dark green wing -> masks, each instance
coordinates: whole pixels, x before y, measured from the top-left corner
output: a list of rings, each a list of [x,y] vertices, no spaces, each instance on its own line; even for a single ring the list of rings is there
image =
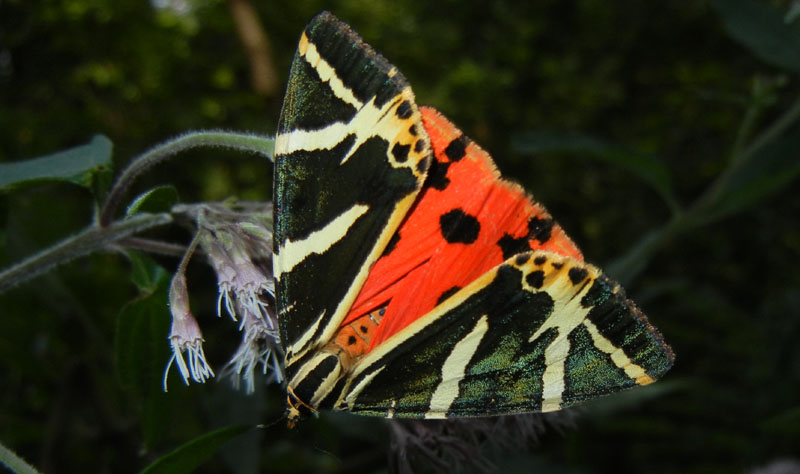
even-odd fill
[[[360,361],[345,385],[335,408],[362,414],[393,417],[443,418],[453,416],[478,416],[558,410],[582,401],[638,385],[651,383],[669,369],[674,359],[671,350],[634,304],[626,299],[620,287],[591,265],[554,253],[539,251],[519,254],[489,272],[377,347]]]

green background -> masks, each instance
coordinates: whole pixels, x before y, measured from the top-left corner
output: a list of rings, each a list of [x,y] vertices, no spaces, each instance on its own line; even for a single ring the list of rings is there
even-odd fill
[[[278,82],[257,92],[251,79],[251,58],[239,39],[231,11],[238,1],[6,0],[0,2],[0,163],[45,155],[89,142],[96,133],[111,138],[116,170],[138,153],[177,134],[196,129],[226,129],[271,134],[275,129],[289,65],[304,24],[318,11],[328,9],[347,22],[406,75],[420,103],[437,107],[493,155],[501,171],[533,192],[581,247],[586,257],[626,283],[628,292],[673,346],[677,364],[659,384],[595,403],[570,415],[571,427],[547,430],[526,449],[509,451],[485,438],[485,459],[510,469],[548,473],[654,472],[711,473],[751,472],[778,459],[800,459],[800,229],[799,220],[800,127],[792,121],[741,164],[736,160],[792,107],[800,92],[800,24],[773,21],[787,12],[791,3],[748,0],[678,2],[602,1],[314,1],[252,2],[270,47],[259,55]],[[384,421],[326,413],[290,431],[284,427],[281,387],[261,385],[253,398],[235,393],[224,381],[184,387],[175,376],[166,395],[157,390],[168,353],[163,276],[155,272],[131,282],[131,262],[118,253],[108,252],[77,260],[0,295],[0,441],[44,472],[138,472],[160,456],[215,428],[238,423],[266,425],[228,443],[199,472],[381,472],[393,455]],[[0,193],[0,268],[84,228],[94,217],[91,190],[65,182],[46,182]],[[265,159],[240,153],[204,150],[188,153],[154,170],[136,184],[137,193],[159,184],[175,184],[184,202],[238,198],[264,201],[271,197],[271,167]],[[211,363],[220,368],[237,346],[236,325],[216,316],[214,274],[197,262],[190,267],[189,285]],[[158,236],[184,243],[191,236],[177,227]],[[422,473],[436,467],[422,456],[414,465]],[[158,263],[172,273],[178,260],[159,257]],[[140,334],[134,343],[114,334]]]

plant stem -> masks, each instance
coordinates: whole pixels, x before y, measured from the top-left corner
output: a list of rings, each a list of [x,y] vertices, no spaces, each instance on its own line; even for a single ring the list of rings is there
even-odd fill
[[[138,237],[128,237],[118,241],[117,245],[121,247],[143,251],[149,253],[166,256],[179,257],[185,253],[186,249],[185,245],[171,243],[144,238]]]
[[[785,112],[765,130],[756,136],[750,144],[739,151],[734,149],[735,156],[730,160],[729,164],[717,178],[695,202],[690,208],[688,215],[703,221],[710,222],[714,217],[702,215],[713,207],[724,193],[730,179],[738,168],[753,158],[759,150],[779,136],[795,123],[800,116],[800,97],[798,97],[789,109]]]
[[[172,156],[189,149],[200,147],[217,147],[257,153],[272,159],[274,147],[274,139],[258,135],[216,131],[201,131],[188,133],[157,146],[134,159],[118,179],[108,195],[100,213],[99,221],[101,228],[109,225],[123,197],[135,179],[153,166],[164,161]]]
[[[662,245],[684,229],[685,221],[682,215],[677,215],[662,227],[645,235],[633,248],[624,255],[620,257],[607,266],[607,273],[613,277],[624,286],[628,284],[636,278],[646,267],[652,258]]]
[[[14,473],[19,474],[40,474],[37,470],[16,454],[1,443],[0,444],[0,465],[4,465]]]
[[[758,114],[757,106],[751,107],[746,114],[740,127],[728,166],[723,171],[694,202],[685,213],[676,215],[664,226],[644,236],[631,250],[608,265],[608,272],[624,284],[629,283],[643,270],[661,246],[677,235],[712,222],[721,216],[713,212],[718,200],[724,195],[728,182],[738,168],[753,158],[760,149],[782,134],[800,118],[800,97],[786,111],[765,130],[756,136],[748,146],[743,146],[743,142],[749,134]]]
[[[745,158],[742,159],[748,159],[764,146],[776,138],[794,124],[797,119],[800,118],[800,97],[798,97],[789,109],[774,122],[764,131],[757,136],[748,147],[743,150],[742,154]]]
[[[173,219],[171,215],[166,213],[146,214],[137,215],[115,223],[105,228],[93,226],[48,248],[1,272],[0,273],[0,293],[6,290],[43,273],[56,266],[67,262],[75,258],[106,248],[122,239],[150,228],[171,223]]]

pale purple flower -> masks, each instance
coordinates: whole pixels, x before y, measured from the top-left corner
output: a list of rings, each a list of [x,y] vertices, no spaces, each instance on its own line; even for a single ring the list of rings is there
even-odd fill
[[[283,373],[280,361],[281,352],[278,343],[279,337],[275,325],[274,314],[267,310],[266,317],[262,317],[260,313],[252,312],[240,305],[239,312],[244,315],[242,321],[242,342],[234,355],[228,363],[225,370],[231,377],[234,387],[239,388],[240,380],[244,382],[246,393],[253,393],[255,389],[254,380],[255,368],[260,363],[262,367],[262,373],[266,375],[271,370],[271,378],[280,383],[283,379]]]
[[[213,371],[207,362],[202,347],[203,337],[197,322],[190,311],[188,301],[188,294],[185,276],[180,270],[172,279],[169,294],[170,308],[173,320],[169,339],[171,343],[173,354],[169,361],[165,370],[163,383],[165,392],[167,388],[167,378],[170,367],[175,362],[184,382],[188,385],[189,378],[200,383],[214,376]]]

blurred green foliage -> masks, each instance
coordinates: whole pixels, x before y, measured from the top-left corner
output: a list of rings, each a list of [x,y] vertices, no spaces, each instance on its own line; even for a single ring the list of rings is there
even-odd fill
[[[576,240],[590,261],[608,264],[672,345],[678,357],[661,390],[635,392],[603,400],[587,408],[574,430],[550,433],[529,453],[496,455],[509,469],[560,472],[726,473],[747,471],[780,458],[800,458],[800,271],[800,195],[797,191],[800,128],[794,119],[775,136],[764,136],[797,105],[799,24],[782,22],[789,1],[605,2],[599,0],[515,2],[311,1],[255,3],[279,78],[285,77],[303,24],[322,8],[336,13],[403,71],[413,86],[419,103],[436,106],[493,155],[503,173],[532,190]],[[385,469],[388,435],[381,421],[328,413],[287,432],[281,417],[283,395],[278,387],[260,387],[252,398],[237,394],[221,382],[186,388],[173,376],[167,395],[157,389],[167,356],[167,320],[159,321],[157,307],[165,304],[164,282],[157,267],[135,255],[116,253],[82,258],[0,296],[0,441],[44,472],[137,472],[181,444],[204,450],[238,431],[236,427],[204,435],[213,429],[242,423],[268,425],[239,437],[200,469],[204,472],[373,472]],[[0,3],[0,165],[88,144],[97,133],[112,138],[116,168],[154,144],[189,130],[217,128],[273,133],[279,112],[282,89],[266,94],[252,91],[247,51],[240,44],[227,2],[220,0],[5,0]],[[93,196],[83,187],[51,181],[0,195],[0,269],[84,228],[94,219]],[[263,159],[215,150],[194,152],[145,176],[135,192],[168,183],[186,200],[270,199],[270,169]],[[218,368],[236,347],[236,330],[215,317],[216,291],[211,273],[198,265],[190,279],[194,307],[205,333],[207,356]],[[159,237],[187,241],[178,230],[160,233]],[[171,271],[178,261],[161,257],[157,262]]]

